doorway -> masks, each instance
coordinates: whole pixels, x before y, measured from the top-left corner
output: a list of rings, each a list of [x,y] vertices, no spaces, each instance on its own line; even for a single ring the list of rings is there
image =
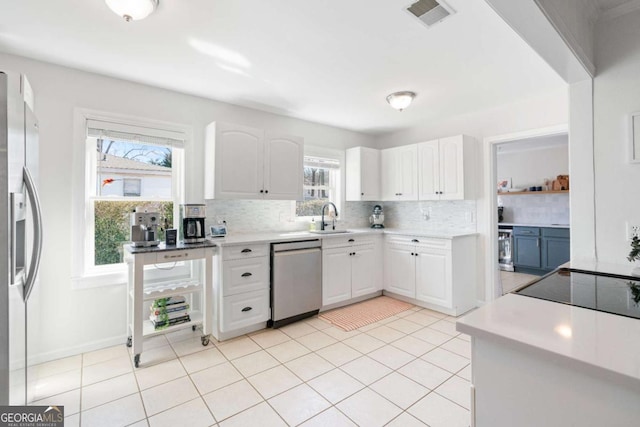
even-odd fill
[[[547,265],[529,263],[518,264],[517,258],[522,254],[517,253],[517,232],[524,226],[535,226],[532,231],[541,233],[543,229],[569,226],[569,192],[554,192],[553,181],[564,171],[568,172],[568,153],[564,156],[565,167],[561,167],[562,161],[540,161],[550,155],[558,157],[556,153],[568,150],[568,125],[561,125],[552,127],[486,138],[484,139],[485,147],[489,162],[485,185],[487,197],[485,228],[488,234],[486,241],[486,276],[485,301],[490,301],[542,274]],[[499,259],[499,244],[498,239],[499,225],[517,227],[513,245],[515,272],[507,272],[500,270]],[[503,207],[502,213],[503,221],[499,223],[498,205]],[[539,238],[534,244],[539,246],[543,238]],[[502,192],[497,192],[499,183]]]

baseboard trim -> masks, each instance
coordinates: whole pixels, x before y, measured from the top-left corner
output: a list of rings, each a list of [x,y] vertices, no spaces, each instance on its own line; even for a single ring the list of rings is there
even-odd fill
[[[38,354],[28,357],[28,363],[30,366],[64,358],[113,346],[120,344],[124,346],[126,345],[126,334],[123,335],[95,341],[72,347]]]

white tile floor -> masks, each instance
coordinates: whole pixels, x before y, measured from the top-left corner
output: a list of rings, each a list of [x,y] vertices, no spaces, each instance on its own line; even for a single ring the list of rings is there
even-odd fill
[[[229,341],[202,347],[198,331],[178,331],[146,341],[140,368],[134,369],[125,344],[37,366],[40,379],[34,384],[40,404],[61,404],[65,406],[66,426],[190,426],[353,426],[411,426],[452,427],[469,425],[470,342],[468,337],[455,332],[454,318],[417,307],[353,332],[345,332],[315,317],[275,330],[266,330]]]

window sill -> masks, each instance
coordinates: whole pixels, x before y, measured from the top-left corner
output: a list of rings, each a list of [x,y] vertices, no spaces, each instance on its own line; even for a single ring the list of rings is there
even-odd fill
[[[125,266],[123,265],[122,270],[98,273],[89,273],[76,277],[72,277],[72,289],[79,290],[110,286],[119,286],[126,285],[127,281],[127,271]]]

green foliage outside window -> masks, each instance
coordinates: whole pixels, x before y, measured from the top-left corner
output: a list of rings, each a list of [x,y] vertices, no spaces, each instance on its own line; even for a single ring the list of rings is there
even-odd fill
[[[95,265],[108,265],[122,262],[122,245],[130,240],[130,214],[137,206],[147,211],[160,213],[160,227],[158,227],[157,239],[164,240],[164,229],[173,227],[173,202],[107,201],[95,201]]]

